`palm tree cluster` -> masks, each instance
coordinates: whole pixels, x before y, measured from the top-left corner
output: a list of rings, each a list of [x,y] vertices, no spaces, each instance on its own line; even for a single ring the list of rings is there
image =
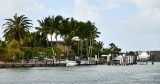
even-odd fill
[[[91,53],[92,49],[91,47],[92,47],[94,42],[97,37],[99,37],[100,32],[98,30],[95,26],[95,24],[89,21],[86,22],[78,21],[73,18],[65,18],[59,15],[57,16],[49,16],[45,18],[42,20],[38,20],[40,27],[36,27],[37,31],[41,33],[42,35],[43,33],[46,38],[48,34],[49,35],[51,36],[50,40],[51,38],[51,45],[49,46],[53,46],[52,42],[53,44],[52,38],[53,34],[55,34],[55,38],[57,42],[57,36],[60,35],[64,40],[64,44],[69,47],[68,51],[66,51],[67,56],[68,55],[72,45],[73,45],[73,42],[75,42],[74,38],[77,37],[78,37],[79,41],[78,42],[80,46],[80,53],[78,54],[77,52],[77,56],[78,55],[82,56],[83,54],[82,50],[85,42],[87,46],[86,49],[87,47],[87,56],[89,56],[89,52]],[[48,39],[47,38],[48,47],[49,45]],[[90,54],[90,56],[91,55],[93,54]]]
[[[24,15],[20,15],[19,17],[16,13],[13,17],[14,18],[6,19],[6,24],[3,24],[4,31],[2,32],[4,33],[3,37],[5,38],[5,43],[6,41],[8,46],[13,40],[18,42],[21,46],[20,48],[25,47],[56,47],[57,45],[57,37],[58,35],[64,39],[63,44],[69,49],[66,49],[65,54],[66,55],[68,56],[69,55],[71,50],[78,56],[92,56],[93,47],[94,48],[103,48],[103,44],[98,47],[95,46],[98,42],[94,39],[98,38],[100,33],[94,23],[90,21],[85,22],[79,21],[73,18],[64,18],[64,17],[60,15],[54,16],[48,16],[41,20],[38,20],[39,26],[34,28],[38,31],[34,32],[30,32],[29,30],[34,27],[32,27],[32,20],[28,19],[29,18]],[[54,34],[56,41],[54,46],[52,38]],[[51,37],[51,41],[49,41],[48,36],[49,34]],[[77,38],[78,40],[74,39]],[[99,49],[98,49],[99,51],[101,50]]]

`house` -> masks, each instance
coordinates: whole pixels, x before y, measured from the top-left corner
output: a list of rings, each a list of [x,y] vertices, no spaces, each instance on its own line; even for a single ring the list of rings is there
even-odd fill
[[[52,42],[53,46],[54,46],[62,50],[63,53],[66,53],[64,52],[68,51],[69,47],[65,45],[63,41],[54,41]]]

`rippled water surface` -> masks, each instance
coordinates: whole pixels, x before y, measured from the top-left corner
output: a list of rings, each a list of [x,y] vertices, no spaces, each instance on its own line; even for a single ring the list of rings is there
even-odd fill
[[[23,68],[1,68],[0,71],[0,84],[160,84],[160,63],[156,63],[153,65],[150,64],[146,65],[141,65],[121,66],[115,66],[101,65],[93,66],[95,65],[90,66],[86,66],[66,67],[43,67]]]

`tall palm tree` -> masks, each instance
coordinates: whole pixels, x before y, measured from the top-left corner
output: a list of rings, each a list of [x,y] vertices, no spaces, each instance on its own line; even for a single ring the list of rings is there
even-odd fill
[[[85,23],[83,22],[79,22],[77,23],[76,36],[78,36],[80,40],[80,55],[81,57],[83,52],[82,51],[83,46],[82,48],[83,44],[83,42],[86,36],[85,32],[86,33]]]
[[[47,17],[42,20],[38,20],[38,22],[40,26],[41,27],[36,27],[36,30],[38,30],[38,32],[44,35],[44,36],[46,36],[41,38],[46,38],[48,47],[49,47],[49,45],[48,37],[47,37],[49,33],[50,35],[50,28],[51,30],[50,26],[51,28],[51,24],[50,20],[51,22],[50,17],[51,16]],[[51,41],[51,45],[52,47],[52,43]],[[51,38],[51,40],[52,40],[52,39]]]
[[[100,52],[101,49],[102,50],[104,43],[102,41],[98,41],[97,43],[96,41],[96,46]]]
[[[60,34],[64,37],[70,38],[68,37],[73,38],[75,36],[75,32],[77,27],[77,21],[73,18],[67,18],[63,20],[62,23],[62,27],[60,29]]]
[[[57,45],[57,38],[60,33],[60,29],[62,26],[63,17],[60,15],[58,15],[54,18],[52,18],[52,26],[54,30],[56,42],[56,47]]]
[[[96,42],[95,46],[97,47],[98,51],[98,58],[103,48],[104,43],[100,41],[98,42]]]
[[[86,37],[87,41],[86,39],[87,45],[87,57],[91,57],[92,55],[93,43],[94,45],[95,38],[99,37],[100,32],[98,32],[98,30],[95,26],[95,24],[89,21],[88,20],[85,24],[86,29],[87,27],[86,34],[87,32]]]
[[[93,40],[98,37],[98,34],[101,33],[97,31],[99,30],[95,27],[94,23],[93,23],[89,21],[85,22],[78,22],[77,25],[76,32],[76,36],[78,36],[80,40],[80,56],[82,56],[82,48],[84,40],[86,40],[87,41],[87,45],[88,44],[88,40],[90,40],[90,47],[92,47],[93,45]],[[90,50],[90,54],[92,51],[93,50]],[[88,48],[90,49],[92,48]]]
[[[4,20],[8,21],[4,24],[3,25],[4,29],[5,28],[3,32],[5,34],[3,36],[7,42],[10,42],[14,39],[18,41],[20,44],[20,40],[23,40],[27,34],[28,32],[29,34],[29,30],[32,26],[31,20],[27,19],[29,18],[24,15],[22,15],[18,16],[17,13],[12,17],[14,18],[6,19]]]
[[[64,40],[65,45],[68,47],[67,51],[66,52],[68,57],[69,52],[71,48],[71,46],[73,42],[72,40],[75,35],[75,30],[77,26],[76,27],[77,21],[76,20],[72,18],[70,19],[71,18],[67,18],[63,20],[62,23],[62,27],[60,29],[60,33]],[[66,50],[66,47],[65,48]]]
[[[115,56],[116,58],[116,56],[121,50],[122,49],[117,47],[119,46],[117,46],[113,43],[110,43],[109,46],[110,46],[109,49],[111,55],[111,59],[113,59]]]
[[[54,23],[54,19],[53,21],[54,17],[55,16],[50,17],[49,15],[48,19],[48,23],[49,23],[48,27],[49,29],[48,34],[50,34],[51,43],[51,47],[54,45],[52,44],[53,42],[52,38],[54,31],[55,33]]]
[[[92,52],[93,46],[95,39],[99,37],[100,32],[97,31],[99,30],[95,27],[94,23],[91,28],[93,28],[90,34],[90,46],[92,46],[90,54],[90,56],[92,56]]]
[[[84,25],[85,29],[85,33],[84,33],[86,41],[86,48],[87,52],[86,55],[87,57],[91,57],[92,56],[92,52],[94,41],[95,43],[95,38],[99,37],[100,32],[98,32],[98,30],[95,26],[95,24],[89,21],[88,21],[86,22],[85,23],[85,27]]]
[[[70,45],[71,40],[69,35],[71,31],[70,28],[71,30],[71,24],[70,26],[69,18],[67,18],[63,20],[62,23],[62,27],[60,27],[59,32],[63,38],[64,40],[63,45],[64,43],[64,52],[68,57],[69,52],[68,54],[69,48],[68,48]]]
[[[46,17],[44,20],[38,20],[38,21],[40,25],[40,27],[35,28],[42,33],[44,33],[46,36],[46,38],[49,33],[51,37],[51,46],[54,46],[52,45],[53,41],[52,43],[52,37],[55,32],[56,44],[57,42],[57,36],[59,35],[60,31],[58,30],[62,27],[62,23],[63,17],[59,15],[55,17],[54,16],[50,16]]]

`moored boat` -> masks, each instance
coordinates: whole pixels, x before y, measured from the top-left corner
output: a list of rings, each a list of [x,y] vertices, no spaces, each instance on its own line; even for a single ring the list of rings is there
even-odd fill
[[[73,66],[77,65],[76,61],[72,61],[66,60],[67,64],[66,62],[66,66]]]

